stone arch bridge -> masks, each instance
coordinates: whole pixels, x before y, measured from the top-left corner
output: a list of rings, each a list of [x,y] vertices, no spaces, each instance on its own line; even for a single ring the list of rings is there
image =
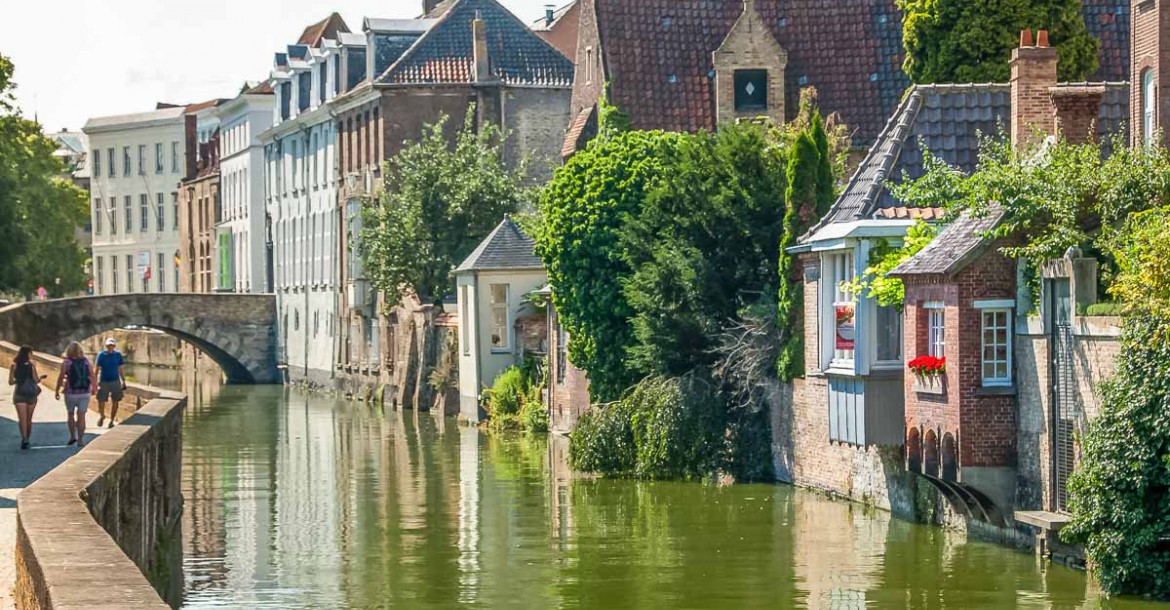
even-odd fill
[[[60,354],[71,340],[80,341],[116,328],[134,325],[156,329],[172,335],[199,348],[218,364],[232,383],[280,383],[281,378],[276,365],[276,309],[274,296],[261,294],[129,294],[119,295],[69,298],[21,303],[0,308],[0,339],[53,354]]]

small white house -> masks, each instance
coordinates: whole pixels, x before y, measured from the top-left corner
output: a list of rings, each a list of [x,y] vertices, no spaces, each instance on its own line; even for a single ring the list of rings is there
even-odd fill
[[[491,385],[499,374],[517,362],[521,347],[515,329],[515,321],[526,296],[547,283],[547,276],[542,262],[534,253],[535,240],[527,236],[510,218],[506,217],[455,270],[459,323],[459,371],[460,417],[473,423],[482,420],[477,398],[484,387]]]

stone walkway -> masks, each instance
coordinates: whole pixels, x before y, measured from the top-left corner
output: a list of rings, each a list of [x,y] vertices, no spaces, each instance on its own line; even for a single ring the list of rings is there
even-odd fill
[[[50,390],[43,389],[34,415],[31,441],[32,447],[26,451],[21,451],[16,412],[11,400],[12,396],[11,387],[0,383],[0,610],[10,610],[14,607],[11,593],[15,578],[14,555],[16,520],[16,498],[22,489],[77,453],[77,446],[66,446],[69,435],[66,424],[66,414],[63,402],[54,400]],[[96,428],[97,416],[96,401],[91,398],[90,411],[87,418],[86,443],[90,441],[103,431]],[[55,376],[47,381],[55,381]]]

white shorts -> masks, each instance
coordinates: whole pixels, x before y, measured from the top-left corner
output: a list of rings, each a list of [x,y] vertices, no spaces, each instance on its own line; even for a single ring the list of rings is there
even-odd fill
[[[71,412],[75,410],[79,413],[84,413],[87,409],[90,397],[90,393],[76,394],[65,393],[64,396],[64,401],[68,412]]]

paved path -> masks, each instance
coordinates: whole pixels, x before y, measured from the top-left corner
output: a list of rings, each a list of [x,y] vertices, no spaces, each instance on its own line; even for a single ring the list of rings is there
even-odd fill
[[[31,441],[32,447],[26,451],[21,451],[16,412],[11,400],[12,396],[11,387],[0,383],[0,474],[0,610],[10,610],[14,607],[11,593],[15,578],[14,551],[16,521],[16,498],[22,489],[77,453],[77,446],[66,446],[69,435],[66,423],[66,412],[62,401],[54,400],[50,390],[43,389],[34,415]],[[90,442],[101,431],[96,427],[97,417],[96,403],[92,398],[90,412],[87,418],[86,442]]]

